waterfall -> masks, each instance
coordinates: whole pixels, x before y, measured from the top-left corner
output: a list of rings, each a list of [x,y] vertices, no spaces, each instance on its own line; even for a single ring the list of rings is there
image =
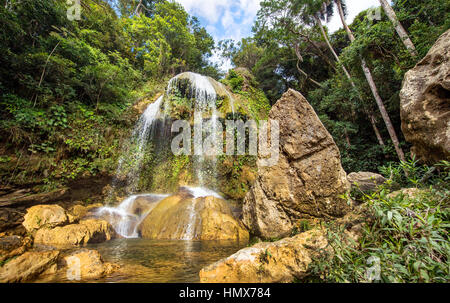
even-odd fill
[[[139,195],[132,195],[125,199],[116,207],[104,207],[100,208],[96,211],[95,216],[107,219],[111,224],[119,235],[126,238],[138,238],[137,228],[139,225],[145,218],[148,214],[160,201],[169,196],[170,195],[150,194],[141,194]],[[148,203],[149,209],[141,214],[136,214],[133,209],[134,204],[137,198],[148,198],[153,201]]]
[[[155,102],[149,105],[139,119],[133,131],[132,136],[128,143],[123,147],[116,174],[115,180],[113,182],[113,188],[109,196],[110,201],[118,182],[118,179],[123,178],[126,174],[126,184],[125,189],[128,194],[136,192],[139,182],[142,164],[146,151],[147,144],[152,138],[154,134],[156,121],[160,117],[161,111],[161,105],[164,99],[161,95]]]
[[[168,195],[142,194],[136,194],[139,188],[142,167],[147,151],[148,142],[153,142],[154,146],[163,144],[155,138],[166,138],[166,122],[170,120],[171,103],[169,97],[179,88],[184,79],[189,84],[186,88],[185,97],[193,99],[194,123],[201,126],[198,136],[199,142],[194,141],[194,147],[193,166],[199,187],[188,188],[194,197],[192,205],[189,209],[190,223],[185,227],[184,238],[188,240],[195,238],[194,226],[198,218],[195,209],[195,203],[197,198],[209,196],[221,197],[215,192],[205,188],[206,180],[215,185],[217,160],[215,156],[204,156],[206,149],[203,145],[203,139],[207,133],[215,144],[218,133],[218,125],[217,94],[210,78],[194,73],[184,73],[174,77],[169,81],[165,94],[161,95],[156,101],[148,106],[137,122],[130,139],[124,146],[113,183],[113,187],[107,200],[112,201],[117,188],[123,188],[129,196],[116,207],[104,207],[98,210],[96,215],[108,219],[119,235],[128,238],[138,237],[136,229],[148,213],[138,215],[133,212],[133,206],[137,199],[144,197],[151,198],[158,202]],[[228,95],[232,111],[234,116],[234,99],[223,85],[219,83]],[[205,113],[211,117],[208,121],[204,122]]]

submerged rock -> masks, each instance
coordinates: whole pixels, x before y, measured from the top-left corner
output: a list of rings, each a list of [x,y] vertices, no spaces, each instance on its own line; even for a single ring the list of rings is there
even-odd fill
[[[412,69],[406,73],[402,89],[400,93],[400,111],[402,123],[402,130],[406,140],[414,145],[410,151],[426,162],[430,163],[434,163],[440,160],[448,160],[450,157],[450,29],[441,36],[423,59]]]
[[[28,232],[32,233],[39,229],[43,227],[50,228],[62,225],[68,223],[68,218],[65,211],[61,206],[57,205],[38,205],[32,207],[28,209],[26,214],[24,217],[24,222],[22,223]]]
[[[347,179],[353,188],[358,189],[366,193],[377,191],[377,187],[385,183],[387,179],[380,175],[375,173],[367,172],[359,172],[357,173],[350,173],[347,177]]]
[[[338,197],[349,189],[349,184],[346,178],[346,174],[341,165],[339,150],[331,136],[321,122],[317,115],[304,97],[299,93],[291,89],[272,107],[268,118],[279,121],[280,131],[280,154],[278,163],[271,167],[258,167],[258,176],[252,188],[244,200],[243,213],[243,222],[255,235],[265,238],[283,237],[289,235],[298,220],[316,218],[334,218],[344,216],[350,209],[345,200]]]
[[[3,283],[29,282],[35,279],[41,275],[55,273],[57,268],[57,260],[60,253],[59,251],[45,251],[43,252],[27,252],[16,258],[10,261],[0,268],[0,282]]]
[[[89,219],[87,220],[83,220],[78,224],[73,224],[62,227],[57,227],[53,229],[43,228],[36,232],[34,242],[37,244],[62,246],[73,245],[84,245],[90,243],[100,243],[115,238],[116,234],[111,224],[104,220]]]
[[[291,282],[296,278],[301,279],[307,275],[308,267],[314,257],[318,255],[320,250],[325,248],[328,244],[324,232],[320,230],[312,230],[290,238],[286,238],[276,242],[263,242],[256,244],[251,247],[245,248],[230,256],[204,268],[200,272],[200,281],[203,283],[280,283]]]
[[[138,227],[138,233],[144,238],[155,239],[216,240],[238,240],[241,242],[247,242],[249,238],[249,234],[238,220],[234,218],[229,205],[223,200],[213,196],[194,198],[181,194],[169,197],[161,201],[149,214]]]

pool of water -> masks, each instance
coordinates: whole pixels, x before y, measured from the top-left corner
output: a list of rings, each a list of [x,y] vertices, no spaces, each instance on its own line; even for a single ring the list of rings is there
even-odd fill
[[[55,277],[53,282],[103,282],[140,283],[199,283],[199,271],[204,267],[208,265],[233,254],[246,245],[235,241],[194,241],[172,240],[148,240],[140,239],[117,239],[99,244],[90,244],[86,248],[98,250],[102,256],[105,262],[111,262],[121,265],[121,269],[109,276],[105,278],[98,279],[94,281],[69,281],[63,276]]]

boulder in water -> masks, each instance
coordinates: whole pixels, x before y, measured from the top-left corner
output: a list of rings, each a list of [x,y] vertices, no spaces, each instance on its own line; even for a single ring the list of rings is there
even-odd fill
[[[252,188],[244,200],[243,213],[243,222],[255,235],[265,238],[275,238],[289,236],[297,221],[301,219],[308,219],[321,218],[330,219],[344,216],[350,209],[347,201],[339,197],[348,191],[349,184],[346,178],[346,174],[341,165],[340,152],[333,139],[321,122],[314,110],[300,93],[290,89],[272,108],[269,114],[270,119],[278,121],[280,128],[280,152],[278,164],[270,167],[258,166],[258,176]]]
[[[34,242],[37,244],[61,246],[76,245],[84,245],[90,243],[99,243],[110,240],[116,237],[116,234],[113,228],[107,221],[92,219],[83,220],[78,224],[72,224],[61,227],[57,227],[53,229],[43,228],[40,229],[36,232]]]
[[[64,257],[64,261],[67,268],[64,268],[64,270],[70,269],[72,268],[78,270],[74,273],[79,273],[79,279],[93,279],[102,277],[110,274],[119,268],[119,266],[115,264],[109,263],[104,262],[99,252],[95,250],[82,249]],[[77,268],[79,265],[79,269]]]
[[[432,164],[441,160],[448,160],[450,157],[450,29],[441,36],[423,59],[412,69],[406,73],[401,92],[400,93],[400,112],[402,123],[402,130],[406,140],[414,145],[410,151],[425,162]]]
[[[169,197],[160,202],[149,214],[138,227],[138,232],[143,238],[152,239],[173,239],[196,240],[237,240],[241,242],[248,242],[249,237],[248,233],[239,221],[235,219],[227,202],[217,197],[211,196],[195,198],[191,197],[186,198],[184,194]]]
[[[296,278],[300,279],[306,276],[309,265],[314,257],[318,255],[320,250],[325,248],[328,244],[325,234],[322,230],[312,230],[290,238],[286,238],[276,242],[264,242],[258,243],[250,247],[245,248],[230,256],[204,268],[200,272],[200,281],[203,283],[282,283],[291,282]]]

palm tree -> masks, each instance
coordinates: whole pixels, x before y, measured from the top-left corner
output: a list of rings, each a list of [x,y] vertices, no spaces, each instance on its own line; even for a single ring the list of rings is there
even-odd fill
[[[398,156],[401,161],[405,161],[404,153],[402,149],[399,144],[399,141],[397,135],[390,118],[379,93],[371,72],[370,68],[369,68],[365,59],[361,57],[361,65],[366,78],[381,114],[387,128],[390,136],[393,143]],[[342,0],[333,0],[336,2],[341,20],[344,27],[351,42],[355,42],[355,37],[345,21],[345,15],[343,7]]]
[[[412,57],[416,57],[419,55],[418,54],[414,45],[407,32],[402,25],[398,19],[395,12],[390,5],[387,0],[379,0],[380,3],[386,13],[386,14],[390,20],[393,24],[400,38],[407,49],[410,53]]]

